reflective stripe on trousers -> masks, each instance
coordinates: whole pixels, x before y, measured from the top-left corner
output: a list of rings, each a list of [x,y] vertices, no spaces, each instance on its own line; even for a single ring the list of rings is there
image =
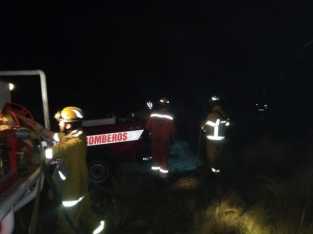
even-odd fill
[[[94,229],[93,234],[97,234],[101,233],[104,229],[106,224],[104,220],[101,220],[100,223],[96,229]]]
[[[80,198],[76,200],[72,200],[62,201],[62,203],[63,207],[68,208],[76,206],[77,204],[81,202],[84,198],[83,196],[81,197]]]

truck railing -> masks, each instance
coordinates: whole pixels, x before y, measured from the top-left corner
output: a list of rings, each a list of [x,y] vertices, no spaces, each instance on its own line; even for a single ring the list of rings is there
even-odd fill
[[[33,200],[36,195],[37,187],[40,185],[42,188],[44,179],[38,179],[43,175],[40,168],[37,168],[29,177],[22,179],[18,180],[14,186],[0,195],[0,220],[1,220],[10,212],[14,209],[14,211],[17,211],[30,201]]]

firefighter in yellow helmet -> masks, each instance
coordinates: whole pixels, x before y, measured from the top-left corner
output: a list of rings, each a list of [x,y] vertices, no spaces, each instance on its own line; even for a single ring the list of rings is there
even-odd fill
[[[83,113],[81,109],[77,107],[69,106],[71,107],[66,107],[61,111],[56,113],[55,118],[59,121],[60,134],[55,134],[54,138],[57,143],[51,148],[53,149],[46,150],[46,157],[54,159],[58,161],[58,165],[53,176],[55,182],[61,195],[62,203],[59,208],[57,224],[57,233],[62,233],[67,234],[76,233],[64,215],[62,208],[66,211],[73,225],[81,233],[90,233],[94,234],[103,233],[105,228],[105,221],[98,219],[91,209],[90,203],[90,199],[88,191],[88,172],[86,162],[86,137],[84,134],[81,126],[83,117]]]

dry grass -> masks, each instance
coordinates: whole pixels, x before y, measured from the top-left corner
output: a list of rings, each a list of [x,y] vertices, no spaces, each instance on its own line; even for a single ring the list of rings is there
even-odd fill
[[[200,223],[195,225],[195,233],[204,234],[266,234],[270,233],[268,228],[265,223],[266,212],[262,208],[258,207],[251,208],[247,211],[244,203],[240,199],[237,195],[233,194],[225,198],[220,201],[216,201],[212,203],[205,211],[202,216]]]
[[[245,175],[237,176],[231,180],[239,185],[222,197],[218,196],[213,197],[209,192],[211,199],[208,203],[201,196],[202,183],[195,177],[178,178],[175,182],[168,184],[146,176],[120,176],[114,183],[114,207],[106,206],[110,214],[110,218],[115,224],[115,228],[110,233],[117,234],[122,233],[167,234],[313,234],[313,204],[312,200],[313,194],[313,183],[311,169],[306,169],[300,173],[284,179],[263,178],[256,180],[248,178],[244,181]]]
[[[306,234],[313,233],[313,204],[312,200],[313,194],[313,190],[312,173],[308,170],[284,180],[275,180],[269,179],[263,180],[263,184],[257,184],[259,192],[254,199],[255,203],[251,205],[243,202],[238,194],[232,194],[214,202],[210,203],[208,208],[201,214],[201,218],[195,224],[195,229],[194,233],[199,234],[290,234]]]

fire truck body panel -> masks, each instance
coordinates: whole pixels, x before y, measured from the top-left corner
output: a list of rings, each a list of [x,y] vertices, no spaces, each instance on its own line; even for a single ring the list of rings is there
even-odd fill
[[[146,133],[144,130],[144,121],[136,120],[138,121],[131,121],[119,123],[115,120],[109,119],[104,119],[100,120],[94,120],[83,122],[84,130],[87,136],[87,157],[89,168],[89,178],[92,183],[103,183],[108,181],[114,174],[114,173],[120,165],[126,162],[140,162],[147,154]],[[89,124],[94,123],[96,124]]]
[[[95,154],[96,156],[108,160],[119,160],[123,161],[136,160],[141,158],[144,148],[144,123],[139,121],[137,122],[132,122],[124,123],[93,126],[84,127],[84,131],[85,131],[87,135],[88,155],[88,159],[91,161]]]
[[[43,186],[44,179],[39,165],[40,149],[38,146],[40,143],[39,138],[31,138],[36,134],[32,134],[32,130],[22,125],[19,121],[19,115],[34,121],[32,114],[27,109],[22,106],[14,104],[10,102],[10,96],[9,83],[7,82],[0,81],[0,233],[6,232],[11,233],[14,228],[14,214],[37,196]]]
[[[36,193],[36,184],[40,175],[40,170],[38,167],[35,171],[28,176],[22,178],[18,178],[8,189],[2,192],[1,191],[0,200],[0,220],[1,220],[13,209],[14,212],[18,210],[35,197]]]

